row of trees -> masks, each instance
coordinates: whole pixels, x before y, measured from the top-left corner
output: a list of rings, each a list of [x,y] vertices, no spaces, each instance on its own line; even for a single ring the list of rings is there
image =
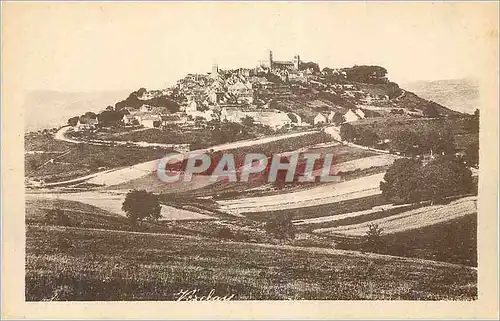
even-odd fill
[[[406,130],[394,131],[389,138],[388,149],[400,152],[408,156],[415,156],[428,153],[447,154],[453,154],[456,149],[454,138],[451,132],[443,129],[434,129],[418,134],[414,131]],[[380,142],[380,137],[371,129],[346,123],[341,126],[340,133],[342,140],[359,144],[365,146],[374,147]]]
[[[370,83],[375,84],[386,83],[385,77],[387,73],[386,69],[380,66],[372,66],[363,65],[359,66],[354,66],[350,68],[344,68],[343,71],[345,71],[347,75],[347,80],[356,82],[365,83]]]
[[[353,126],[352,124],[346,123],[341,126],[340,131],[340,135],[343,141],[346,141],[356,143],[365,146],[373,147],[373,146],[377,145],[380,139],[378,135],[372,130],[367,128]]]
[[[126,99],[116,103],[115,106],[115,110],[119,111],[126,107],[140,108],[144,104],[160,107],[165,107],[170,113],[174,113],[180,111],[180,107],[176,100],[183,100],[187,99],[182,95],[173,93],[174,97],[162,96],[155,97],[148,100],[144,100],[138,99],[148,91],[144,88],[140,88],[140,89],[131,93]]]
[[[78,121],[82,121],[85,119],[97,119],[100,126],[104,127],[108,127],[117,125],[122,119],[125,113],[123,110],[117,111],[112,106],[108,106],[105,110],[97,114],[93,112],[88,112],[80,116],[72,117],[68,119],[67,123],[72,126],[77,126]]]

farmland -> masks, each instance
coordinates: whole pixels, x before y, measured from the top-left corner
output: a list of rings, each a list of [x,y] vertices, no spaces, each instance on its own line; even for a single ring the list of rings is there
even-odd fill
[[[51,134],[42,134],[32,137],[26,137],[25,146],[27,152],[43,151],[43,153],[30,153],[25,155],[25,159],[26,177],[45,180],[47,182],[59,181],[78,177],[101,171],[105,169],[109,169],[127,166],[146,161],[157,159],[162,157],[171,150],[156,148],[146,148],[119,146],[100,146],[88,144],[73,144],[62,141],[55,140]]]
[[[258,176],[245,183],[209,182],[207,175],[195,175],[192,182],[165,184],[156,177],[157,160],[153,159],[123,168],[91,178],[87,183],[108,185],[89,191],[75,193],[55,192],[28,195],[26,202],[27,243],[26,270],[26,300],[175,300],[178,291],[195,288],[206,294],[214,289],[216,296],[233,296],[233,300],[272,299],[303,299],[472,300],[477,297],[476,271],[468,267],[477,265],[475,231],[476,209],[473,196],[452,200],[447,204],[392,204],[381,195],[379,184],[388,166],[401,156],[383,154],[331,141],[331,137],[322,132],[302,132],[227,143],[213,147],[213,151],[222,151],[242,155],[246,153],[285,154],[292,152],[331,153],[335,155],[334,171],[343,179],[337,183],[314,183],[277,186]],[[161,194],[161,220],[140,222],[134,230],[121,208],[126,192],[137,187]],[[282,215],[289,215],[298,231],[293,240],[278,239],[266,230],[266,221]],[[365,253],[363,242],[368,226],[374,223],[383,228],[384,247],[371,251],[394,256]],[[58,141],[51,151],[57,155],[77,146]],[[146,129],[135,134],[148,134]],[[120,133],[117,138],[127,137]]]
[[[463,216],[472,214],[477,211],[475,197],[473,196],[454,201],[444,205],[439,204],[408,210],[401,213],[382,218],[368,220],[365,222],[338,227],[324,228],[313,230],[317,233],[324,233],[339,234],[349,236],[361,236],[365,234],[369,224],[377,224],[383,228],[386,234],[391,234],[420,228],[440,223]]]
[[[209,147],[214,151],[224,151],[226,153],[256,150],[258,153],[259,148],[272,151],[284,148],[299,148],[295,146],[303,145],[305,141],[302,136],[322,142],[328,140],[329,136],[323,133],[313,132],[298,132],[279,135],[262,137],[254,140],[245,140],[223,144]],[[138,179],[137,183],[140,185],[148,185],[151,180],[157,180],[155,173],[157,169],[158,159],[155,160],[137,164],[121,169],[106,173],[90,180],[89,183],[100,185],[111,186],[115,189],[121,188],[126,185],[125,189],[130,187],[129,181]],[[159,158],[164,157],[165,153],[158,157]],[[163,191],[162,187],[159,192]]]

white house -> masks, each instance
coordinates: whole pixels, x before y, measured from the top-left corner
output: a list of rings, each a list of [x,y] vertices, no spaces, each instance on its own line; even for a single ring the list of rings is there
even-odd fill
[[[278,129],[284,126],[292,123],[292,119],[286,113],[278,112],[258,112],[254,117],[255,122],[264,125],[268,126],[274,129]]]
[[[98,124],[98,120],[97,118],[81,117],[80,118],[77,123],[74,127],[74,131],[78,132],[79,131],[84,130],[95,129],[96,128]]]
[[[324,129],[325,133],[329,134],[333,139],[338,141],[342,141],[342,139],[338,130],[335,126],[329,126]]]
[[[175,125],[173,124],[178,125],[185,123],[185,120],[183,119],[178,115],[171,114],[169,115],[163,115],[161,116],[162,122],[162,126]]]
[[[344,116],[345,122],[353,122],[358,120],[362,118],[356,113],[350,109],[350,110],[345,113]]]
[[[160,127],[159,126],[162,121],[162,119],[160,115],[147,113],[146,114],[140,117],[139,123],[145,127],[150,128]],[[155,126],[155,121],[156,123],[158,126]]]
[[[140,107],[139,111],[142,112],[147,112],[151,110],[151,107],[148,105],[144,104]]]
[[[313,121],[313,124],[316,125],[323,123],[324,125],[327,121],[327,117],[325,117],[322,113],[318,113],[315,117]]]
[[[224,107],[221,111],[221,115],[220,120],[225,121],[241,123],[242,119],[249,117],[253,118],[255,123],[259,124],[266,125],[274,129],[277,129],[282,127],[293,122],[289,114],[275,110],[266,110],[242,109],[231,107]]]
[[[197,105],[196,101],[192,100],[190,101],[189,101],[187,105],[185,110],[187,113],[192,112],[196,112],[197,110]]]
[[[359,108],[358,108],[354,111],[361,119],[365,118],[365,113]]]
[[[131,124],[134,122],[135,118],[135,117],[129,114],[124,114],[122,118],[122,122],[126,125]]]
[[[206,121],[210,121],[217,118],[215,114],[211,110],[201,111],[196,110],[194,111],[186,110],[186,114],[190,116],[194,119],[195,119],[198,117],[200,117],[206,120]]]

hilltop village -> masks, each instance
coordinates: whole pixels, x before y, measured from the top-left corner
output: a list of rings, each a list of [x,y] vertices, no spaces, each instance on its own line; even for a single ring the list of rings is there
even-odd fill
[[[187,129],[204,126],[208,123],[222,123],[226,122],[259,124],[275,130],[286,128],[308,127],[351,122],[370,116],[379,116],[385,112],[405,114],[412,116],[423,116],[432,107],[431,113],[435,114],[439,113],[431,103],[422,100],[420,106],[397,106],[406,93],[395,84],[389,82],[386,76],[387,72],[382,66],[359,66],[337,69],[326,68],[320,69],[318,63],[302,61],[299,55],[295,55],[292,60],[286,61],[273,60],[273,51],[269,51],[266,60],[259,61],[255,68],[242,68],[230,70],[220,69],[218,65],[213,65],[211,71],[203,74],[188,74],[168,89],[147,91],[144,87],[130,94],[128,98],[109,107],[99,114],[91,113],[75,117],[69,120],[75,132],[95,129],[100,125],[141,126],[147,128],[166,128],[174,124]]]

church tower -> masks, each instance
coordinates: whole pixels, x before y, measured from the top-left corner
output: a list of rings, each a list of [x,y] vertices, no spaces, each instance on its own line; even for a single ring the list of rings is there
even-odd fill
[[[210,75],[210,76],[212,79],[216,79],[218,77],[219,73],[218,65],[216,64],[215,63],[212,67],[212,71]]]
[[[268,60],[269,58],[268,65],[269,63],[269,68],[272,68],[273,66],[273,55],[272,50],[269,50],[269,55]]]
[[[293,59],[293,63],[296,70],[299,70],[300,64],[300,57],[298,54],[294,56]]]

